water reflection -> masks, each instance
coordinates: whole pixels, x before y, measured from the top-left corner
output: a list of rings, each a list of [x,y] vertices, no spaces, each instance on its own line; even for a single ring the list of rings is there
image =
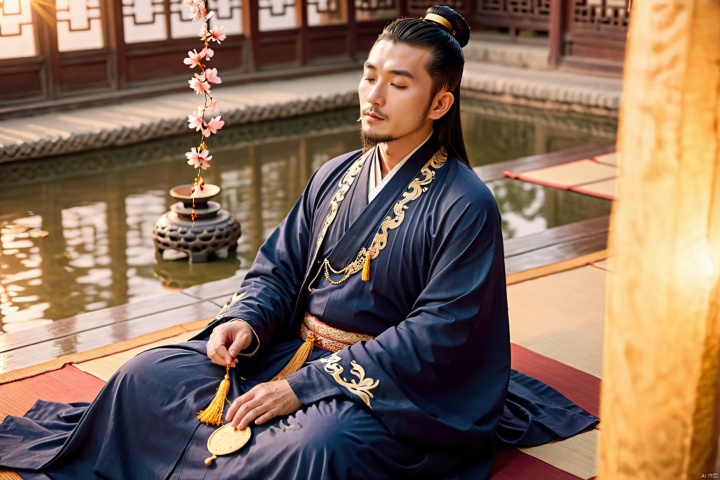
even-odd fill
[[[503,235],[505,239],[528,235],[559,226],[585,219],[594,218],[610,214],[611,202],[603,199],[573,192],[511,179],[503,178],[487,183],[496,199],[502,216]]]
[[[152,238],[152,226],[174,201],[167,193],[171,187],[191,181],[193,172],[184,162],[184,153],[191,145],[192,136],[174,137],[142,144],[43,160],[0,165],[0,330],[8,332],[99,309],[151,297],[169,289],[177,289],[228,277],[249,266],[262,242],[279,223],[300,194],[312,172],[330,158],[359,147],[355,108],[326,114],[224,130],[215,139],[213,167],[204,174],[207,181],[223,188],[216,200],[241,221],[242,233],[236,254],[206,264],[189,266],[185,261],[163,261],[156,258]],[[617,125],[605,119],[551,115],[546,112],[464,101],[465,136],[475,166],[612,138]],[[503,213],[506,238],[523,235],[549,227],[607,213],[610,202],[505,179],[490,183]]]

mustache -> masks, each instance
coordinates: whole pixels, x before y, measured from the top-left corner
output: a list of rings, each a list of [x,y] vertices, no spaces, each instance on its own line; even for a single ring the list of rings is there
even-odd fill
[[[362,114],[360,118],[359,117],[358,122],[362,120],[362,115],[372,115],[379,118],[383,119],[387,119],[386,115],[381,112],[377,110],[371,109],[366,109],[361,112]]]

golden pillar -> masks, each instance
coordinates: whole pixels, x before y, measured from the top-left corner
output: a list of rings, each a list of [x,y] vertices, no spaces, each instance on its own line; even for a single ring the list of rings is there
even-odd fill
[[[689,479],[718,478],[718,429],[720,405],[720,386],[718,369],[720,358],[720,0],[643,0],[634,2],[628,39],[618,146],[621,161],[617,197],[612,213],[610,244],[614,273],[609,277],[601,413],[600,478],[604,480],[641,479]]]

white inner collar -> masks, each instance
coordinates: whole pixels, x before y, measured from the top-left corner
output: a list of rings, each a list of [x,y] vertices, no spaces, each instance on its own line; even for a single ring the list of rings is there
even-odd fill
[[[425,144],[432,137],[432,133],[405,157],[383,178],[381,177],[380,153],[378,150],[379,146],[375,146],[375,151],[373,155],[373,160],[370,166],[368,193],[368,203],[370,203],[381,191],[395,174],[419,148]]]

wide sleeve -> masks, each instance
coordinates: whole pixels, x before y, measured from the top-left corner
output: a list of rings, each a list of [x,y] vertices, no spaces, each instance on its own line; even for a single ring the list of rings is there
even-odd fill
[[[354,344],[291,375],[288,379],[299,398],[305,403],[336,394],[338,385],[344,395],[370,409],[395,436],[441,447],[476,448],[485,445],[495,432],[505,401],[510,371],[510,345],[500,217],[494,199],[488,194],[465,202],[455,201],[444,213],[442,227],[433,233],[428,262],[427,281],[407,318],[371,340]]]

